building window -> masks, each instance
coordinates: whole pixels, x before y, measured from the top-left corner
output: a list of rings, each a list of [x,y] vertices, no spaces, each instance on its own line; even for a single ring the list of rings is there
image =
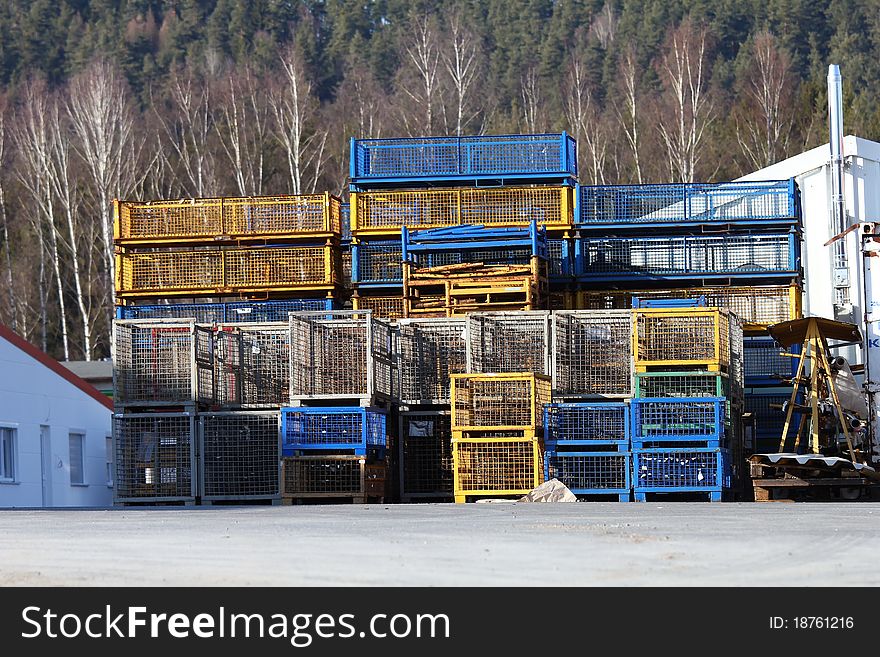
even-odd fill
[[[15,446],[16,430],[8,427],[0,427],[0,482],[14,482],[16,475],[16,451]]]
[[[70,469],[70,483],[73,485],[84,484],[84,435],[79,433],[69,433]]]
[[[113,441],[111,436],[106,436],[106,480],[108,488],[113,486]]]

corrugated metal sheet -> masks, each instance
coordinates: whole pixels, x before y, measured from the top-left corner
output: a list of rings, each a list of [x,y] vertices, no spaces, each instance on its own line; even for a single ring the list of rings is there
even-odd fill
[[[777,466],[798,466],[838,472],[846,470],[853,470],[868,478],[878,479],[878,474],[874,468],[866,464],[854,463],[849,460],[837,457],[829,457],[819,454],[771,453],[773,454],[755,454],[750,457],[750,461],[754,463]]]

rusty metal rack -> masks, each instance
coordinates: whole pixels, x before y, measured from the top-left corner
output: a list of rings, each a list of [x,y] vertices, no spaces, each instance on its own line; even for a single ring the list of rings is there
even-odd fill
[[[757,287],[690,287],[677,289],[635,290],[583,290],[577,293],[579,297],[578,307],[582,309],[627,309],[632,307],[633,299],[688,299],[705,297],[707,306],[724,308],[734,313],[742,320],[744,330],[751,331],[765,330],[768,325],[800,318],[802,314],[801,304],[802,290],[798,285],[764,285]]]
[[[452,443],[453,457],[453,486],[455,503],[465,503],[469,498],[482,497],[504,497],[525,495],[543,482],[544,469],[540,443],[537,439],[500,437],[478,438],[454,438]]]
[[[532,372],[543,375],[549,375],[551,371],[551,313],[547,310],[526,312],[504,312],[472,313],[467,316],[467,371],[473,373],[496,374],[510,372]]]
[[[312,455],[308,456],[285,457],[283,461],[283,481],[282,496],[284,503],[306,503],[310,501],[333,500],[349,500],[354,503],[365,503],[372,500],[382,503],[387,495],[387,464],[383,461],[372,462],[362,456],[346,455]]]
[[[114,401],[118,407],[180,406],[213,403],[215,398],[214,381],[214,338],[212,328],[196,325],[192,320],[116,320],[113,324],[113,359]]]
[[[388,293],[383,290],[380,294],[376,295],[371,293],[363,294],[356,290],[351,300],[353,310],[365,310],[372,311],[374,317],[391,320],[395,320],[403,318],[405,314],[404,305],[404,299],[401,291],[396,295],[385,295]]]
[[[619,502],[629,502],[632,484],[631,479],[631,455],[629,451],[618,452],[559,451],[549,449],[545,454],[545,480],[557,479],[568,487],[577,496],[616,496]]]
[[[742,329],[737,317],[722,309],[697,307],[693,308],[662,308],[634,310],[635,328],[633,335],[633,350],[636,372],[652,370],[680,370],[689,367],[697,367],[709,371],[730,371],[731,366],[742,353]]]
[[[467,318],[406,319],[398,321],[397,347],[399,379],[399,401],[405,405],[448,404],[450,400],[451,375],[467,372]]]
[[[452,432],[475,432],[520,431],[536,433],[543,428],[543,406],[550,401],[550,378],[530,372],[522,373],[478,374],[451,374]]]
[[[297,407],[281,409],[281,424],[282,448],[285,456],[318,450],[338,453],[343,451],[362,456],[370,452],[383,454],[387,444],[387,413],[383,409],[354,407]]]
[[[393,330],[391,325],[374,317],[370,311],[326,311],[290,313],[291,342],[290,357],[291,405],[338,405],[342,399],[356,400],[363,406],[388,403],[396,397],[396,366],[393,351]]]
[[[278,407],[286,404],[289,398],[290,352],[290,337],[289,322],[260,324],[226,324],[216,327],[215,370],[215,402],[223,407],[242,408]]]
[[[114,485],[113,492],[115,504],[143,504],[173,502],[194,504],[199,493],[197,471],[195,416],[191,413],[134,413],[113,415],[114,475]]]
[[[279,411],[236,411],[199,414],[199,478],[202,503],[245,501],[249,500],[280,501],[280,460]]]
[[[553,313],[553,324],[552,362],[554,396],[559,399],[602,398],[627,398],[632,396],[633,386],[633,318],[631,310],[611,311],[589,311],[558,311]]]
[[[232,294],[289,293],[323,293],[329,297],[333,294],[340,279],[339,270],[340,261],[338,248],[330,244],[305,246],[281,245],[258,247],[229,248],[207,247],[203,248],[136,251],[121,249],[116,252],[116,295],[119,302],[144,297],[164,297],[227,296]]]
[[[507,226],[526,226],[532,221],[553,230],[564,231],[571,228],[573,207],[572,188],[565,186],[541,187],[463,188],[458,189],[355,192],[351,194],[351,213],[353,234],[356,238],[365,235],[399,235],[402,227],[413,229],[437,228],[466,225]]]
[[[400,426],[399,459],[402,501],[406,502],[423,498],[451,498],[453,494],[453,466],[451,420],[449,410],[420,410],[402,411],[399,416]]]
[[[206,198],[152,201],[148,202],[114,201],[114,242],[120,246],[144,246],[148,245],[225,242],[241,244],[247,241],[283,240],[288,241],[306,238],[338,238],[342,232],[341,199],[327,193],[310,195],[231,198]]]

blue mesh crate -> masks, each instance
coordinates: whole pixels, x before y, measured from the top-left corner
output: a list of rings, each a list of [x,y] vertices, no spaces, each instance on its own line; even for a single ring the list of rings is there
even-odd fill
[[[541,182],[559,182],[572,185],[577,175],[576,141],[564,132],[560,134],[493,135],[383,139],[352,139],[350,146],[350,173],[352,190],[364,190],[372,186],[429,183],[460,183],[472,181]]]
[[[597,452],[563,451],[547,450],[545,454],[544,468],[546,481],[555,478],[564,484],[576,495],[617,494],[619,501],[628,501],[631,488],[631,454],[627,452]]]
[[[333,300],[328,298],[317,299],[294,299],[271,301],[261,301],[225,302],[198,304],[193,303],[142,305],[117,307],[117,319],[162,319],[195,318],[198,323],[208,323],[215,324],[243,322],[255,323],[286,322],[290,312],[333,309]]]
[[[328,451],[345,450],[355,454],[366,454],[368,449],[385,449],[387,440],[385,412],[379,409],[356,407],[298,407],[281,409],[281,429],[283,454],[288,456],[300,451]]]
[[[579,186],[576,195],[576,223],[579,228],[592,229],[689,226],[710,224],[797,224],[801,215],[795,179],[777,181],[668,184],[597,186]]]
[[[573,264],[573,257],[570,239],[548,239],[547,243],[549,270],[549,276],[551,280],[567,280],[572,276],[574,271]]]
[[[352,282],[357,283],[359,287],[401,285],[403,280],[402,267],[402,244],[400,240],[383,240],[372,242],[362,242],[351,246],[352,262]]]
[[[625,450],[629,443],[629,422],[627,404],[619,402],[588,402],[584,403],[557,403],[545,405],[543,418],[545,441],[547,445],[613,445]]]
[[[351,226],[351,209],[349,203],[344,203],[340,205],[341,227],[341,239],[344,241],[350,241],[352,237]]]
[[[745,380],[747,385],[779,385],[784,383],[784,379],[791,379],[796,375],[800,359],[782,356],[781,352],[800,353],[801,345],[794,345],[788,349],[781,348],[772,337],[745,337],[743,345],[743,364]]]
[[[632,419],[631,438],[634,445],[645,443],[706,443],[706,446],[718,446],[725,436],[726,408],[728,399],[721,397],[666,397],[664,398],[635,398],[631,400],[631,415]]]
[[[684,279],[731,279],[742,278],[744,283],[759,278],[789,280],[800,275],[800,234],[794,230],[786,232],[767,232],[717,236],[689,235],[670,237],[585,237],[575,240],[575,265],[577,278],[582,282],[633,281],[658,281]]]
[[[756,438],[766,447],[772,447],[772,451],[778,451],[778,444],[783,432],[786,415],[783,408],[791,399],[792,387],[776,387],[774,388],[746,388],[744,396],[744,412],[752,414],[753,418]],[[787,435],[788,440],[796,436],[797,430],[802,414],[794,411]],[[796,399],[797,403],[803,403],[803,397],[801,393]]]
[[[691,448],[683,449],[668,448],[664,449],[633,450],[632,454],[633,470],[633,487],[638,500],[639,494],[650,493],[703,492],[714,492],[719,493],[732,487],[732,477],[730,457],[727,450],[716,448]]]
[[[163,304],[116,306],[116,319],[133,320],[164,319],[171,319],[194,318],[198,323],[217,324],[225,322],[225,308],[223,303],[178,303],[174,304]]]

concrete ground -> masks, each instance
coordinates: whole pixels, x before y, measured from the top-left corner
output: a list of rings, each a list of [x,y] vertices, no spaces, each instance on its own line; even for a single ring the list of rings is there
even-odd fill
[[[475,504],[132,509],[55,511],[0,511],[0,585],[613,585],[880,585],[880,503],[835,504],[579,503],[575,504]]]

